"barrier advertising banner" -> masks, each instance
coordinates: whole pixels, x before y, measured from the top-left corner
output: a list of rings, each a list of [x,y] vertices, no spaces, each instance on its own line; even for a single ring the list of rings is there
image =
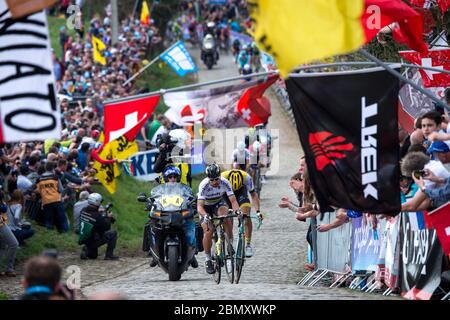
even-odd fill
[[[393,289],[398,287],[399,274],[400,254],[400,239],[399,235],[400,225],[400,215],[395,217],[391,217],[387,220],[385,234],[384,242],[385,250],[385,263],[384,282],[389,288]]]
[[[381,246],[383,235],[381,223],[377,225],[375,230],[370,220],[364,215],[361,217],[352,219],[352,272],[361,271],[377,271],[377,265],[384,262],[380,260]]]
[[[441,271],[443,252],[434,229],[429,229],[425,224],[423,212],[408,212],[402,214],[402,231],[400,235],[403,246],[402,251],[400,268],[401,282],[401,293],[404,298],[411,299],[429,300],[441,281]]]

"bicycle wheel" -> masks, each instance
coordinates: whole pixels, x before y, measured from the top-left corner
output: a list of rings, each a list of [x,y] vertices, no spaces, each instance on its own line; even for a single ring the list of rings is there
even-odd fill
[[[227,276],[230,282],[230,283],[234,283],[234,254],[232,244],[227,234],[225,234],[225,240],[223,243],[224,263]]]
[[[212,251],[212,258],[213,266],[215,271],[212,276],[213,276],[214,281],[218,284],[220,283],[221,279],[221,266],[222,262],[221,259],[220,246],[221,245],[217,246],[217,240],[213,238]],[[219,246],[219,251],[218,249]]]
[[[235,258],[235,271],[236,269],[235,276],[235,283],[238,284],[240,279],[245,259],[245,248],[244,237],[244,233],[240,233],[239,236],[238,241]]]

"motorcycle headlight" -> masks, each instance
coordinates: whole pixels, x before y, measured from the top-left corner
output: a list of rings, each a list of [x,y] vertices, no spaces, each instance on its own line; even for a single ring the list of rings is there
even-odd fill
[[[209,50],[213,49],[213,43],[209,42],[207,42],[204,44],[204,48],[207,50]]]

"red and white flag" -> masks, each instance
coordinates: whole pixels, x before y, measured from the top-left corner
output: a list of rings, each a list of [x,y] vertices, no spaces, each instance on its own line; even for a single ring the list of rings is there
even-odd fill
[[[445,254],[450,254],[450,201],[448,203],[440,207],[433,211],[428,213],[427,217],[436,231],[438,237],[442,247]]]
[[[233,128],[253,126],[255,121],[257,124],[266,122],[270,115],[270,104],[267,98],[263,97],[264,91],[278,79],[278,75],[267,78],[268,80],[263,79],[251,81],[237,85],[233,85],[205,90],[189,91],[168,93],[164,94],[164,103],[171,108],[165,114],[171,121],[181,126],[192,125],[194,122],[201,121],[205,128]]]
[[[160,95],[133,99],[122,102],[114,102],[105,104],[104,109],[104,122],[105,144],[118,138],[124,135],[129,141],[133,141],[141,128],[152,114],[160,98]]]
[[[410,0],[411,5],[422,8],[430,9],[433,4],[433,1],[431,0]],[[450,6],[450,0],[438,0],[436,1],[442,13],[445,13]]]
[[[430,50],[426,53],[422,54],[416,51],[401,51],[399,52],[401,56],[409,61],[414,64],[425,67],[431,67],[442,70],[450,71],[450,49],[444,49],[442,50]],[[420,69],[419,71],[422,77],[424,87],[445,87],[450,86],[450,75],[448,74],[432,70]]]
[[[265,123],[271,115],[271,111],[270,102],[268,98],[263,96],[264,92],[280,77],[277,74],[268,78],[266,82],[250,88],[246,90],[239,101],[237,106],[237,110],[241,115],[245,122],[251,127],[260,124]]]

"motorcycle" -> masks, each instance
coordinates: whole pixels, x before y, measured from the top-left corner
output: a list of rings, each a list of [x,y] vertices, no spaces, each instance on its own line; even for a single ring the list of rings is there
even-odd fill
[[[213,36],[209,34],[207,34],[204,38],[202,42],[202,47],[201,58],[209,70],[212,69],[213,65],[217,63],[218,57],[217,58],[216,44],[215,40]]]
[[[146,203],[146,211],[149,211],[149,221],[145,227],[143,249],[151,254],[158,264],[169,276],[169,281],[176,281],[180,279],[183,272],[187,271],[190,264],[195,254],[195,248],[188,245],[186,241],[185,233],[183,227],[185,220],[190,218],[194,215],[192,209],[196,199],[188,200],[192,194],[189,188],[179,183],[175,184],[163,184],[159,185],[152,190],[150,198],[144,192],[138,196],[137,201]]]

